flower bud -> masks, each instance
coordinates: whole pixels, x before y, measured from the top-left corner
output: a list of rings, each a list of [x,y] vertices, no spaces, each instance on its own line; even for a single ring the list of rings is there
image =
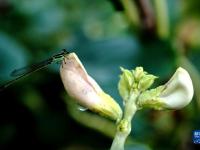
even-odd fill
[[[192,99],[194,93],[192,81],[187,71],[184,69],[180,67],[179,67],[175,73],[169,81],[164,85],[166,87],[160,95],[160,99],[161,99],[166,103],[166,107],[170,109],[180,109],[184,107],[190,103]]]
[[[192,81],[187,71],[184,69],[180,67],[176,70],[176,71],[172,77],[165,85],[158,87],[154,89],[148,90],[144,92],[140,95],[138,99],[137,104],[139,108],[146,107],[148,107],[160,110],[165,109],[180,109],[184,107],[189,104],[192,99],[194,93]]]
[[[143,67],[136,67],[135,70],[132,70],[135,80],[138,81],[144,76],[145,72],[143,71]]]
[[[132,87],[134,82],[134,78],[132,72],[128,70],[121,67],[120,68],[123,73],[120,75],[120,80],[118,84],[118,86],[119,92],[124,101],[127,101],[128,98]]]
[[[157,77],[153,75],[144,75],[140,80],[138,86],[138,88],[140,91],[144,91],[150,87],[154,82],[154,81]]]
[[[88,75],[84,67],[80,61],[75,53],[70,53],[69,55],[65,56],[65,59],[64,59],[60,68],[60,73],[63,84],[65,89],[69,95],[71,97],[77,101],[77,103],[89,109],[102,115],[110,118],[114,120],[118,120],[120,119],[122,115],[122,111],[119,105],[115,101],[115,100],[103,91],[92,77]]]

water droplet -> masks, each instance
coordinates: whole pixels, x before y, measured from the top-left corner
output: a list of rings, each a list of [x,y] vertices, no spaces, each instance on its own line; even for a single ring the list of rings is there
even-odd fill
[[[126,104],[126,103],[123,99],[123,106],[127,105]]]
[[[85,111],[89,108],[84,107],[80,105],[79,106],[78,104],[77,109],[81,111]]]

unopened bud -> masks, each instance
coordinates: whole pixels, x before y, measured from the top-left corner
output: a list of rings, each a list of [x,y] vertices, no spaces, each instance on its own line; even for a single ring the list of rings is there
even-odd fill
[[[150,87],[154,82],[154,81],[157,77],[153,75],[144,75],[140,80],[138,86],[138,88],[140,91],[144,91]]]
[[[136,67],[135,70],[132,71],[135,79],[137,81],[139,81],[143,76],[145,74],[143,70],[143,67]]]
[[[118,86],[119,92],[124,101],[126,101],[128,99],[130,92],[131,89],[134,83],[134,78],[132,72],[128,70],[121,67],[120,68],[123,73],[120,75],[120,80],[118,84]]]

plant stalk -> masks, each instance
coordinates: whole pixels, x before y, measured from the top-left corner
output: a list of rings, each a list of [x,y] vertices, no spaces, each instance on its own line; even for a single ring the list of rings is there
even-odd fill
[[[118,124],[117,127],[117,131],[115,136],[110,150],[124,150],[124,148],[125,142],[127,138],[131,131],[131,123],[132,119],[134,116],[137,110],[136,104],[135,103],[137,100],[139,94],[140,93],[136,92],[134,92],[129,98],[126,102],[125,104],[125,108],[124,115],[122,119]],[[135,93],[139,93],[138,94],[137,94]]]

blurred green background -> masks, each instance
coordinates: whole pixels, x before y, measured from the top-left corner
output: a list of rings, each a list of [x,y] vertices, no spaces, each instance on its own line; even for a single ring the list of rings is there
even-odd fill
[[[148,150],[152,149],[161,150],[177,149],[184,150],[191,150],[199,148],[192,141],[192,136],[193,130],[200,129],[200,58],[200,1],[193,0],[100,0],[7,0],[0,0],[0,83],[2,84],[9,80],[14,79],[9,75],[12,70],[46,59],[64,48],[77,54],[90,75],[94,78],[105,91],[115,98],[118,103],[122,106],[122,101],[118,93],[117,86],[120,72],[119,65],[132,70],[137,66],[143,66],[145,70],[160,77],[156,82],[155,86],[167,82],[178,66],[184,67],[190,74],[194,83],[195,93],[193,100],[188,106],[181,110],[173,111],[164,111],[142,110],[137,113],[132,124],[132,132],[127,142],[126,150]],[[82,112],[78,110],[76,105],[71,101],[64,89],[59,74],[59,64],[54,64],[45,69],[39,71],[17,82],[0,93],[0,149],[10,149],[13,147],[23,149],[45,149],[68,150],[88,150],[109,149],[115,130],[115,126],[114,122],[87,111]]]

